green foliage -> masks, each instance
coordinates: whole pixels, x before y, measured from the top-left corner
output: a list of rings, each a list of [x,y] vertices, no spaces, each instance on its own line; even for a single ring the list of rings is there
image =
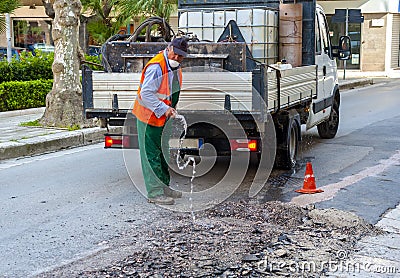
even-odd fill
[[[102,70],[104,69],[102,65],[101,67],[101,55],[97,56],[95,56],[85,55],[85,61],[86,61],[94,63],[99,64],[99,66],[93,65],[88,63],[87,65],[93,70]]]
[[[18,31],[24,34],[27,34],[30,26],[28,26],[28,21],[18,20],[13,22],[14,30],[20,30]]]
[[[54,53],[46,53],[37,51],[35,57],[29,52],[25,52],[21,53],[19,61],[13,58],[12,62],[9,63],[4,59],[0,61],[0,83],[4,82],[13,81],[25,81],[41,79],[53,79],[52,65],[54,58]]]
[[[0,111],[16,110],[23,109],[39,107],[45,106],[46,95],[52,90],[53,80],[41,80],[27,81],[18,81],[4,82],[0,84]]]
[[[5,14],[7,13],[11,13],[21,5],[19,0],[1,0],[0,3],[0,33],[4,33],[6,30]]]
[[[3,14],[10,13],[16,9],[17,8],[21,6],[20,1],[18,0],[2,0],[0,3],[0,14]]]
[[[81,129],[81,127],[79,125],[75,124],[76,125],[72,125],[68,127],[69,132],[70,131],[73,131]]]
[[[116,22],[112,13],[114,8],[110,0],[81,0],[83,8],[83,14],[91,14],[88,18],[87,28],[91,38],[94,40],[94,44],[99,45],[104,43],[107,39],[118,31],[120,26],[118,22]]]
[[[83,7],[83,12],[91,11],[99,17],[103,18],[104,19],[108,17],[112,7],[111,2],[110,0],[81,0],[81,3]]]
[[[4,82],[15,81],[26,81],[42,79],[53,79],[52,64],[54,60],[54,53],[47,53],[36,50],[36,55],[34,56],[29,52],[25,52],[21,53],[20,60],[13,58],[11,63],[8,63],[6,59],[0,60],[0,83]],[[95,56],[85,55],[85,61],[94,63],[99,64],[99,66],[89,64],[89,67],[93,70],[103,70],[103,67],[101,66],[101,56]]]
[[[121,26],[126,26],[131,23],[132,19],[139,17],[143,19],[152,16],[157,16],[165,18],[168,20],[171,14],[175,9],[177,5],[177,0],[96,0],[80,0],[84,8],[83,11],[91,13],[87,26],[89,34],[97,45],[103,44],[107,39],[118,32]]]
[[[45,106],[46,95],[52,88],[53,80],[52,65],[54,58],[54,53],[46,53],[38,51],[34,57],[31,52],[21,53],[20,60],[13,59],[10,64],[5,60],[0,60],[0,111],[4,111],[40,107]],[[101,64],[101,56],[93,56],[85,55],[85,60],[97,64]],[[103,70],[102,66],[87,64],[94,70]],[[81,127],[71,127],[75,130]]]
[[[20,126],[31,127],[35,127],[42,126],[39,122],[39,120],[33,120],[35,121],[24,122],[20,123]]]
[[[18,63],[18,60],[17,62],[13,56],[12,60],[13,61],[9,64],[6,59],[1,60],[0,63],[0,83],[2,82],[9,81],[13,81],[14,75],[11,64]]]
[[[115,6],[116,10],[120,12],[118,16],[119,21],[129,20],[135,15],[139,15],[143,18],[154,16],[158,16],[164,18],[168,20],[172,12],[173,12],[175,8],[174,4],[178,1],[153,0],[140,0],[136,1],[128,0],[112,0],[112,2]]]
[[[110,27],[105,24],[104,24],[103,20],[98,19],[100,20],[91,21],[87,24],[87,28],[95,44],[98,45],[104,44],[106,40],[117,32],[119,28],[119,26],[114,26],[110,28]]]

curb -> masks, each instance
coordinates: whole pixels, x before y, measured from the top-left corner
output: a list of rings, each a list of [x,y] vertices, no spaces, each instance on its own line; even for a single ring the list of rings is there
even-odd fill
[[[60,150],[92,144],[99,143],[104,140],[104,135],[107,131],[106,129],[102,129],[98,128],[91,128],[75,131],[71,131],[47,135],[26,139],[22,139],[17,142],[10,142],[2,143],[0,147],[0,161],[2,160],[23,157],[36,155]],[[118,128],[114,128],[109,131],[117,131]]]
[[[353,89],[357,87],[361,87],[363,86],[370,85],[374,84],[374,80],[371,78],[367,78],[363,79],[351,80],[345,81],[347,80],[341,80],[343,81],[339,82],[339,89],[344,90],[349,89]]]
[[[0,114],[0,118],[5,118],[24,115],[36,114],[40,113],[43,114],[45,110],[45,107],[40,107],[38,108],[33,108],[21,110],[17,110],[1,112]]]

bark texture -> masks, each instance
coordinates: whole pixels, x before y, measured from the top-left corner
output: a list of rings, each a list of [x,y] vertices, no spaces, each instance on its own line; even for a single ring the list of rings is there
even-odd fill
[[[82,6],[80,0],[55,0],[53,6],[55,14],[52,33],[55,48],[54,61],[52,68],[54,79],[52,91],[47,95],[46,102],[46,109],[44,115],[40,121],[43,125],[48,126],[60,127],[83,126],[87,125],[83,116],[82,95],[82,91],[79,74],[80,62],[82,58],[82,54],[79,49],[78,33],[79,27],[79,20]]]

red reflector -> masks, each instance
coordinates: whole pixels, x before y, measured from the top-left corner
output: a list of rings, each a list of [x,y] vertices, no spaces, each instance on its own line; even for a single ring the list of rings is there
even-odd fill
[[[105,148],[110,148],[116,145],[117,145],[121,146],[122,144],[122,139],[117,139],[113,138],[110,136],[106,136],[105,139]]]
[[[122,140],[120,139],[113,139],[113,145],[122,145]]]
[[[255,140],[250,140],[248,143],[248,149],[251,151],[257,151],[257,141]]]
[[[231,148],[231,150],[236,150],[240,149],[247,148],[247,139],[246,141],[245,139],[246,143],[242,142],[243,140],[230,140]]]

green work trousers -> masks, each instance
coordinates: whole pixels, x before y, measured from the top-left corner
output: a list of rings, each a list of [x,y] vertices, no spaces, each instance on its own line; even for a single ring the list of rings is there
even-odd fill
[[[168,156],[168,143],[166,146],[162,146],[162,135],[164,127],[158,127],[152,126],[137,120],[138,141],[140,150],[140,155],[143,175],[146,188],[148,194],[148,198],[152,198],[164,194],[164,186],[169,186],[170,179],[169,168],[163,154],[163,148],[166,152],[164,153]]]

